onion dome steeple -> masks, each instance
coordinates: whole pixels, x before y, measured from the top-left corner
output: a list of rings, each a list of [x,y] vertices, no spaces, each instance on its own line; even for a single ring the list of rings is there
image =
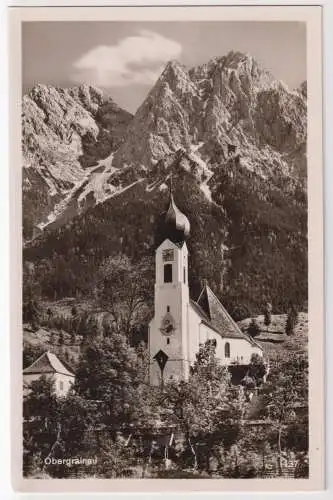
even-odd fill
[[[170,186],[169,205],[164,217],[164,237],[169,239],[175,243],[181,243],[185,241],[188,237],[190,233],[190,223],[188,219],[179,209],[176,205],[173,197],[172,190],[172,182],[170,179]]]

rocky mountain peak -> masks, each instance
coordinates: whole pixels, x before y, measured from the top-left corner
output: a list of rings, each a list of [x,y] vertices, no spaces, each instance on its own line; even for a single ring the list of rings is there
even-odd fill
[[[228,155],[228,143],[242,154],[244,163],[255,169],[257,164],[264,165],[267,160],[268,151],[264,151],[264,147],[273,148],[272,156],[286,152],[291,153],[294,145],[296,150],[303,150],[301,146],[306,136],[305,104],[298,93],[291,92],[286,85],[274,79],[271,73],[263,68],[249,54],[233,51],[221,57],[215,57],[205,64],[189,69],[175,61],[170,61],[165,67],[161,75],[136,114],[131,124],[130,131],[120,149],[115,153],[114,164],[121,169],[123,164],[136,166],[143,165],[149,168],[165,156],[182,148],[188,152],[199,143],[203,160],[224,161]],[[280,165],[284,172],[289,169],[282,159]],[[261,166],[258,170],[262,173],[265,168]],[[252,158],[245,161],[246,157]]]
[[[173,92],[178,99],[186,98],[186,95],[193,96],[199,96],[199,90],[191,79],[190,77],[188,68],[176,61],[171,60],[167,63],[164,69],[156,83],[153,88],[154,92],[159,92],[160,87]],[[167,91],[165,95],[167,96]]]
[[[81,104],[88,110],[92,113],[96,113],[98,109],[108,98],[104,95],[103,91],[97,88],[87,84],[82,84],[82,85],[70,88],[68,92],[75,100]]]
[[[171,60],[166,63],[166,64],[161,74],[160,78],[167,78],[171,75],[169,74],[180,75],[187,74],[188,72],[187,67],[176,60]]]
[[[305,81],[303,81],[298,89],[298,90],[302,95],[306,100],[307,98],[307,82]]]

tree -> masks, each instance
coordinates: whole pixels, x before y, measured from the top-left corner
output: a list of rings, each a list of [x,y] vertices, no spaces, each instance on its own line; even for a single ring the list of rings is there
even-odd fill
[[[304,406],[308,406],[308,365],[307,360],[300,356],[296,356],[286,361],[282,361],[271,370],[269,379],[263,389],[263,397],[264,405],[268,410],[273,429],[275,429],[277,438],[277,447],[279,459],[279,472],[281,475],[282,467],[282,442],[283,434],[287,432],[290,425],[296,423],[295,418],[294,405],[301,402]],[[303,422],[299,420],[299,425],[303,427]]]
[[[54,385],[52,380],[41,377],[40,379],[31,383],[30,391],[24,400],[24,422],[23,426],[24,434],[24,457],[25,471],[28,475],[37,471],[37,469],[45,470],[53,477],[65,477],[74,470],[64,465],[46,464],[45,458],[63,458],[74,457],[84,452],[84,442],[85,432],[94,421],[95,409],[93,404],[71,391],[64,398],[57,398],[54,389]]]
[[[33,329],[37,329],[39,325],[41,317],[40,302],[40,288],[36,275],[35,265],[28,261],[24,263],[23,272],[23,322],[30,323]]]
[[[239,422],[245,409],[243,391],[231,387],[229,371],[220,364],[215,355],[215,345],[211,342],[207,342],[199,351],[192,373],[188,382],[169,382],[165,385],[161,395],[162,420],[170,426],[175,425],[184,433],[188,451],[193,457],[193,466],[194,470],[198,469],[209,470],[211,457],[215,446],[222,443],[228,448],[237,438],[239,430]]]
[[[31,473],[31,465],[38,466],[42,470],[44,467],[44,459],[51,453],[57,441],[58,433],[58,408],[57,399],[55,394],[53,381],[44,377],[35,381],[31,382],[28,393],[23,402],[23,444],[24,454],[23,456],[25,473]]]
[[[288,336],[292,335],[294,332],[298,319],[298,313],[296,307],[292,305],[289,310],[286,322],[285,331]]]
[[[226,463],[222,474],[231,477],[256,477],[260,471],[264,473],[267,467],[267,463],[272,453],[270,444],[271,434],[271,427],[266,425],[254,426],[246,425],[242,427],[236,446],[232,447],[231,453],[226,457]]]
[[[31,297],[30,298],[26,300],[23,304],[23,321],[27,323],[31,323],[31,327],[35,330],[38,328],[41,316],[41,314],[40,307],[38,302],[35,298]]]
[[[74,457],[86,452],[90,451],[86,449],[85,442],[86,431],[94,424],[95,410],[95,406],[89,401],[70,390],[65,397],[58,401],[59,408],[58,411],[58,427],[59,431],[58,442],[58,448],[55,453],[59,457]],[[65,477],[68,473],[68,467],[62,466],[56,470],[57,477]],[[70,469],[73,473],[73,468]]]
[[[265,307],[264,312],[264,323],[267,328],[267,332],[268,330],[268,328],[271,323],[272,307],[272,305],[268,302]]]
[[[258,354],[254,352],[251,356],[249,368],[249,376],[253,377],[256,382],[257,385],[260,385],[262,383],[267,371],[264,358]]]
[[[127,256],[107,258],[100,267],[97,274],[95,288],[96,286],[97,303],[98,307],[104,311],[110,312],[113,318],[114,331],[123,333],[130,341],[133,326],[141,322],[146,322],[148,318],[150,299],[149,286],[151,279],[151,263],[143,259],[139,264],[133,264]]]
[[[247,333],[253,338],[259,335],[260,333],[260,328],[257,322],[253,317],[247,329]]]
[[[126,339],[123,335],[115,333],[108,338],[94,340],[86,346],[80,360],[76,375],[75,387],[79,395],[88,399],[98,401],[101,421],[109,426],[112,431],[120,426],[135,422],[140,408],[140,392],[139,387],[141,382],[138,378],[137,365],[138,361],[134,349],[130,347]]]

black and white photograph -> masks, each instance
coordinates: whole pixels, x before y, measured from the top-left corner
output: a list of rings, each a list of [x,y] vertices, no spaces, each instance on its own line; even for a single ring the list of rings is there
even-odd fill
[[[65,479],[137,479],[223,479],[221,491],[229,480],[296,480],[310,480],[314,463],[310,452],[309,385],[311,355],[309,336],[316,334],[320,346],[321,330],[311,331],[309,287],[309,207],[308,102],[308,65],[307,22],[299,20],[224,20],[222,15],[206,20],[167,19],[161,10],[159,19],[112,19],[112,10],[105,20],[28,20],[21,23],[20,135],[21,181],[22,295],[21,368],[22,406],[16,410],[21,416],[21,474],[24,479],[52,480]]]

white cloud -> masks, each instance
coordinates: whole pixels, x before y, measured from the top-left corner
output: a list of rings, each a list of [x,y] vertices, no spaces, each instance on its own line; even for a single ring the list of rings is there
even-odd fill
[[[118,45],[110,46],[97,46],[85,54],[73,63],[74,71],[71,78],[76,81],[83,81],[95,84],[104,87],[111,87],[128,86],[134,84],[150,84],[154,83],[161,71],[165,63],[169,60],[178,58],[182,51],[181,45],[176,41],[166,38],[159,34],[149,31],[143,30],[136,36],[127,37],[119,41]]]

